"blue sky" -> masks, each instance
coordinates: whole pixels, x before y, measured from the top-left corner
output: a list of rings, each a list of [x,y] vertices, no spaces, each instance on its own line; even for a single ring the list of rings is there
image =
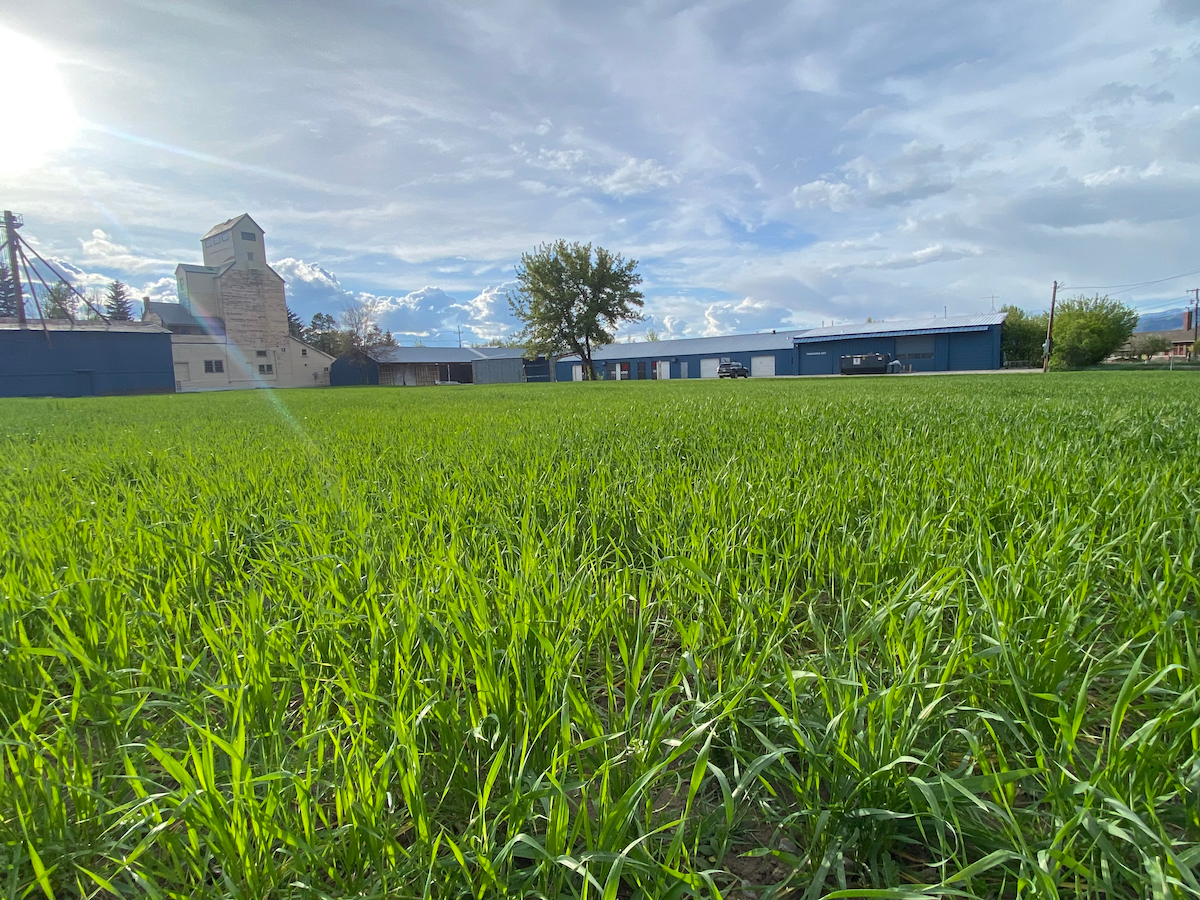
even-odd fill
[[[988,310],[993,303],[1045,308],[1053,279],[1080,286],[1137,283],[1200,269],[1200,2],[803,2],[487,3],[266,3],[154,0],[105,4],[43,0],[0,12],[0,47],[22,52],[30,153],[0,158],[0,199],[26,217],[26,233],[86,285],[120,276],[141,295],[169,298],[175,262],[199,262],[199,236],[217,222],[246,211],[266,230],[268,256],[289,284],[289,302],[305,318],[320,310],[335,313],[360,293],[384,298],[385,326],[428,343],[504,336],[515,329],[503,297],[520,254],[554,238],[591,241],[641,261],[648,321],[626,331],[682,336]],[[1119,294],[1146,310],[1182,306],[1198,275]]]

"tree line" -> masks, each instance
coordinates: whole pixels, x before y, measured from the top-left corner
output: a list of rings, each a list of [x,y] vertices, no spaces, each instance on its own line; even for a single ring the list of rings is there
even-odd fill
[[[390,330],[382,330],[377,322],[381,309],[381,302],[374,298],[361,298],[349,304],[337,318],[325,312],[314,313],[307,325],[292,309],[287,309],[288,328],[291,335],[332,356],[339,357],[348,353],[358,355],[377,348],[398,346]]]
[[[1056,304],[1049,364],[1055,368],[1075,368],[1095,365],[1110,357],[1129,341],[1138,322],[1138,313],[1131,307],[1107,296],[1088,297],[1080,295],[1066,299]],[[1007,314],[1001,330],[1001,348],[1006,362],[1039,366],[1043,363],[1050,314],[1045,311],[1032,314],[1016,306],[1006,305],[1000,309]]]
[[[41,308],[41,314],[45,319],[82,320],[97,318],[95,310],[103,310],[103,314],[111,321],[131,321],[133,317],[133,303],[129,286],[115,279],[102,294],[97,288],[90,292],[86,304],[80,297],[65,281],[59,280],[38,291],[37,303]],[[18,308],[15,283],[8,265],[0,263],[0,317],[18,317]]]

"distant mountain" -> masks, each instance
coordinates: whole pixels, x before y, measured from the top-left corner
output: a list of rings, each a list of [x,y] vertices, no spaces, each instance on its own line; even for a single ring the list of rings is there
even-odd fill
[[[1184,308],[1141,314],[1134,332],[1161,331],[1179,329],[1183,328],[1183,320]]]

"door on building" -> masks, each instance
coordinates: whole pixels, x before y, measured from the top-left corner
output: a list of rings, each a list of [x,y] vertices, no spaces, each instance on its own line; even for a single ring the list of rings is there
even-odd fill
[[[802,344],[800,352],[800,375],[820,375],[833,373],[833,354],[828,350],[805,349]]]
[[[687,379],[689,376],[689,365],[687,361],[683,361],[680,363],[681,379]]]
[[[671,376],[670,373],[670,362],[665,360],[656,362],[657,370],[657,378],[660,380],[669,380]]]
[[[773,355],[757,356],[751,358],[751,377],[775,377],[775,371],[776,357]]]
[[[582,364],[576,364],[572,366],[572,381],[584,381],[583,372],[583,368]]]
[[[76,370],[76,392],[77,396],[95,396],[95,391],[93,378],[94,370]]]
[[[700,359],[700,376],[702,379],[707,378],[718,378],[718,370],[720,362],[719,358]]]
[[[189,364],[186,362],[175,362],[174,367],[176,386],[176,392],[182,391],[183,385],[189,381]]]

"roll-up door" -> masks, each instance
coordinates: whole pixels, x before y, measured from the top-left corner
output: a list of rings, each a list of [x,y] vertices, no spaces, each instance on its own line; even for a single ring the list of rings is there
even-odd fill
[[[719,358],[700,359],[700,378],[718,378],[718,370],[720,362]]]
[[[751,358],[751,377],[774,377],[776,358],[773,354],[765,356],[756,356]]]

